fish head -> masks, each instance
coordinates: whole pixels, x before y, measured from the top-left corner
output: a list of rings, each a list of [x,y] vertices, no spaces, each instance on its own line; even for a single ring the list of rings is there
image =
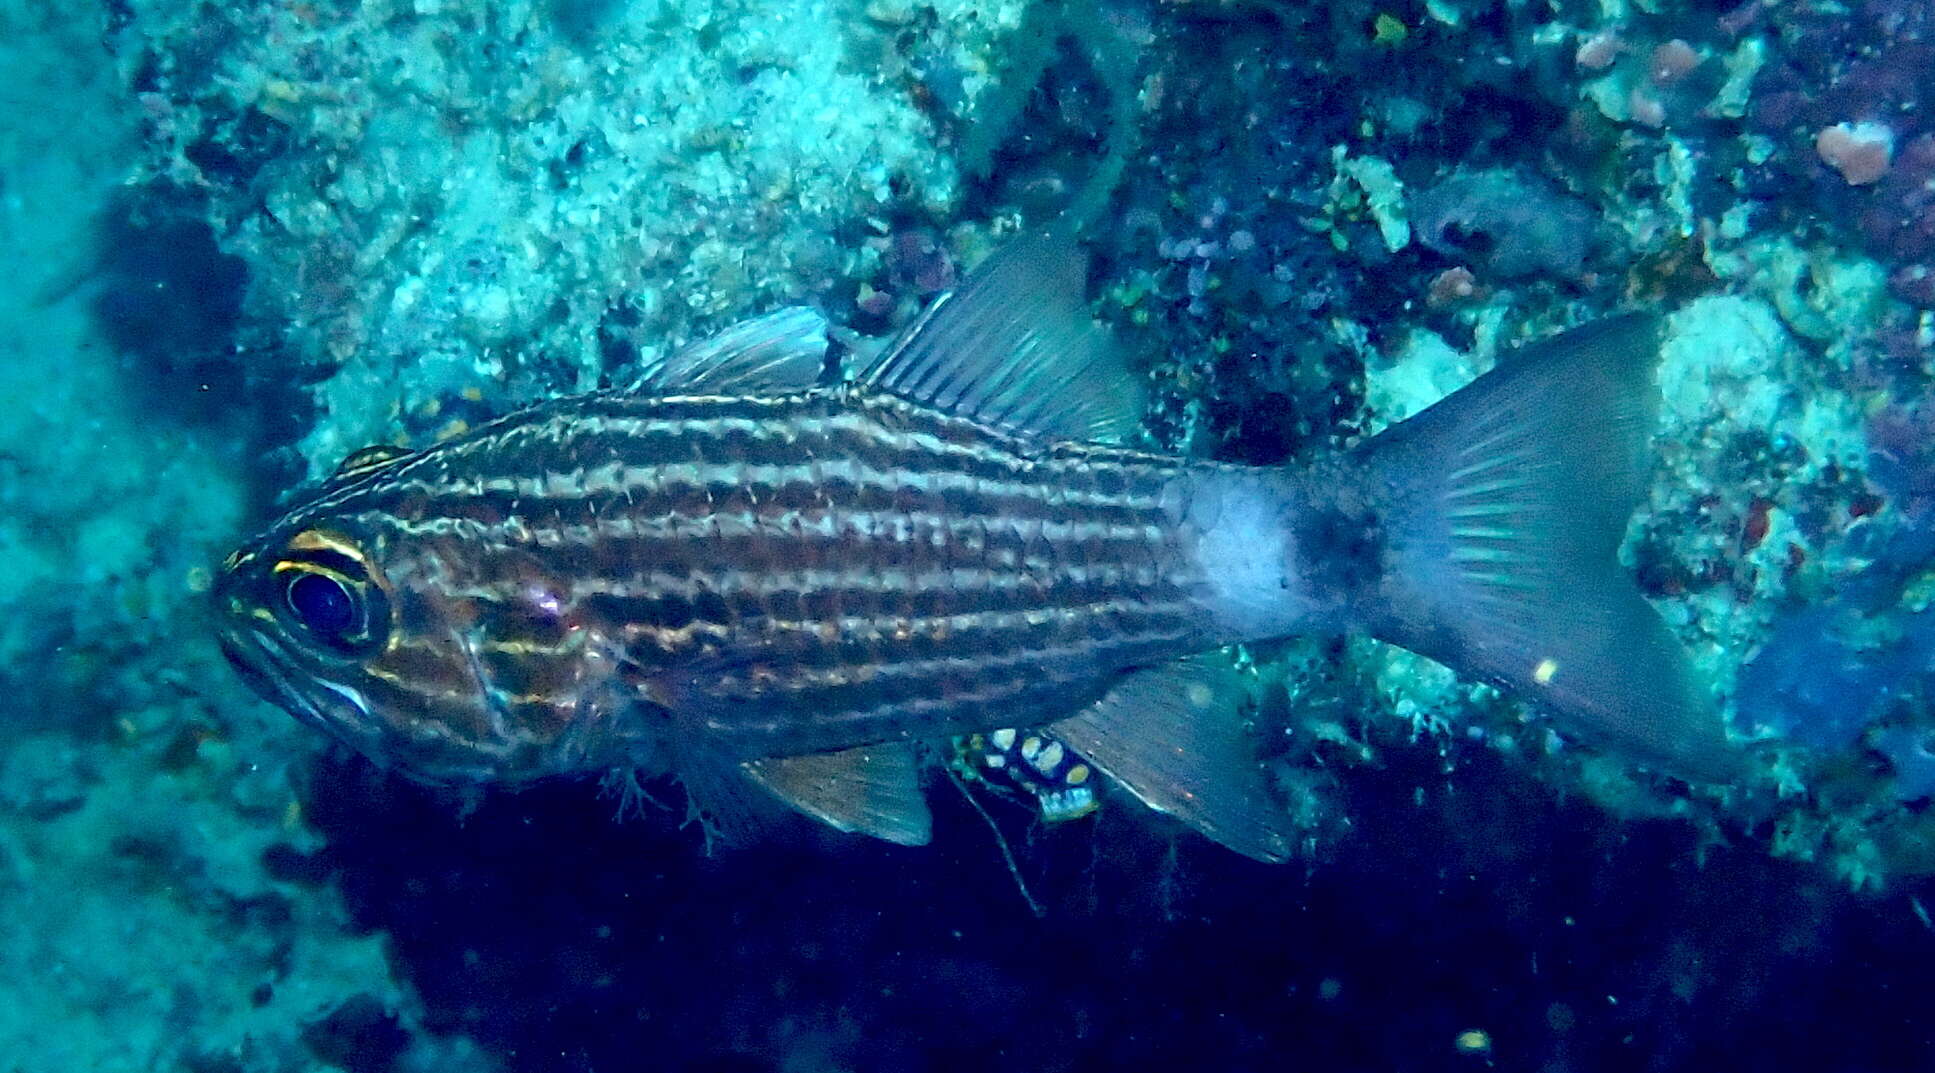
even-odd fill
[[[622,760],[611,753],[612,674],[593,639],[560,619],[553,588],[537,577],[504,577],[505,557],[481,550],[460,529],[411,523],[408,504],[376,484],[352,497],[324,496],[287,516],[228,556],[212,589],[222,648],[251,688],[305,723],[323,729],[382,764],[435,784],[521,783],[554,774],[626,764],[646,765],[636,742],[627,742]]]

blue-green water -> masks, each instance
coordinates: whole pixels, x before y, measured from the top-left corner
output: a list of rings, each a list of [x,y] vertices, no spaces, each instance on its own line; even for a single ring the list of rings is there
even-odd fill
[[[1208,1069],[1909,1070],[1929,1065],[1935,772],[1935,124],[1935,11],[1923,0],[1289,2],[1285,0],[712,0],[62,5],[0,0],[0,649],[0,1071]],[[1655,473],[1620,554],[1726,719],[1744,771],[1726,785],[1682,783],[1421,657],[1362,637],[1294,637],[1237,654],[1256,688],[1259,762],[1297,840],[1290,864],[1249,862],[1104,787],[1096,813],[1050,823],[1029,787],[947,742],[932,743],[933,844],[894,848],[798,821],[712,851],[669,781],[628,817],[595,780],[437,790],[381,770],[252,696],[220,657],[206,597],[224,554],[359,446],[436,444],[524,403],[624,383],[682,342],[782,304],[816,306],[861,350],[891,336],[1011,234],[1060,216],[1084,219],[1091,303],[1150,392],[1144,447],[1261,466],[1347,449],[1468,382],[1514,344],[1627,308],[1664,314]]]

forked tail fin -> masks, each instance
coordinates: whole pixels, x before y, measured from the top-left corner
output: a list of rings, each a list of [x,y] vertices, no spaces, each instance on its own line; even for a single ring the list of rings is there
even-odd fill
[[[1646,488],[1657,399],[1658,320],[1630,314],[1598,322],[1516,351],[1465,388],[1369,441],[1353,457],[1368,479],[1366,498],[1379,504],[1385,566],[1373,590],[1354,602],[1359,626],[1384,639],[1504,687],[1552,711],[1561,728],[1689,778],[1724,781],[1739,767],[1716,710],[1693,681],[1681,648],[1617,562],[1617,552],[1629,515]]]

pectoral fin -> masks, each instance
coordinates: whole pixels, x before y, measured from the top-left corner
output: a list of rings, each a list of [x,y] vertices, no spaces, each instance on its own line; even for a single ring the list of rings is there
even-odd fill
[[[1278,862],[1290,857],[1291,841],[1289,814],[1270,795],[1266,773],[1239,713],[1245,685],[1236,670],[1211,655],[1138,671],[1121,680],[1102,699],[1078,715],[1050,725],[1047,729],[1150,807],[1172,815],[1210,839],[1258,861]]]
[[[914,749],[906,743],[887,743],[836,752],[751,761],[741,765],[752,781],[798,810],[841,831],[856,832],[902,845],[925,845],[931,838],[931,817],[920,786]]]

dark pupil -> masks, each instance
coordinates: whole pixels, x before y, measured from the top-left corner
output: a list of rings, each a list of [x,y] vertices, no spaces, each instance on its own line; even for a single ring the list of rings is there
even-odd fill
[[[334,639],[349,631],[354,623],[354,606],[352,596],[341,582],[322,574],[304,573],[290,583],[286,594],[290,607],[304,625],[319,636]]]

